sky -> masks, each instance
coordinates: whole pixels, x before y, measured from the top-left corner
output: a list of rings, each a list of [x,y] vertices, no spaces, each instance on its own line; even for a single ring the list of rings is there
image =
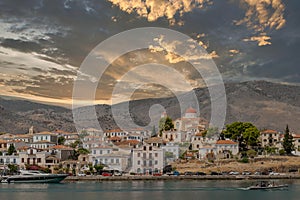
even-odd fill
[[[264,80],[288,84],[300,84],[299,54],[300,48],[300,11],[300,1],[294,0],[146,0],[0,0],[0,95],[19,97],[51,104],[70,105],[72,101],[73,83],[78,77],[80,67],[87,56],[97,45],[118,33],[136,28],[149,27],[159,27],[178,31],[190,37],[206,50],[209,57],[213,60],[221,74],[224,82],[239,82],[253,80]],[[190,65],[174,55],[166,54],[166,42],[161,37],[155,40],[158,46],[129,53],[121,56],[112,62],[101,79],[95,94],[95,103],[104,103],[109,104],[121,102],[129,86],[141,79],[151,79],[155,81],[166,78],[179,90],[174,92],[187,92],[191,87],[182,88],[183,83],[176,80],[176,76],[171,72],[167,75],[163,73],[152,73],[151,67],[133,71],[133,67],[151,62],[159,63],[170,66],[183,74],[192,88],[204,87],[204,83],[193,75],[193,70]],[[135,90],[132,99],[159,97],[173,95],[168,88],[158,84],[151,84]],[[118,96],[120,101],[115,102],[111,100],[114,87],[120,82],[123,77]],[[93,77],[85,77],[91,80]]]

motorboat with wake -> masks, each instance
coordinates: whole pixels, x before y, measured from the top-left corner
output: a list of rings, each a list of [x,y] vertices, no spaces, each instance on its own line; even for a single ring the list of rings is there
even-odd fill
[[[275,184],[275,182],[261,181],[261,182],[253,186],[251,186],[247,188],[244,189],[251,190],[263,190],[278,189],[288,188],[288,185],[286,184]]]
[[[20,170],[20,174],[11,176],[4,177],[1,182],[2,183],[58,183],[65,179],[68,175],[69,174],[56,174],[44,173],[40,171],[36,170]]]

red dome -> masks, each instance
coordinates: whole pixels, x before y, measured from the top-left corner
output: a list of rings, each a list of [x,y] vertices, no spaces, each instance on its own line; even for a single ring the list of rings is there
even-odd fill
[[[186,111],[186,113],[197,113],[197,111],[191,107],[189,107]]]

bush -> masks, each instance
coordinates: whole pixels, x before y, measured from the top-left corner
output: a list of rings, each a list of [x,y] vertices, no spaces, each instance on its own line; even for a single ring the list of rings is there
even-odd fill
[[[243,157],[243,158],[239,160],[239,162],[244,163],[249,163],[249,161],[248,157]]]
[[[285,155],[285,150],[284,149],[280,149],[279,152],[280,155]]]

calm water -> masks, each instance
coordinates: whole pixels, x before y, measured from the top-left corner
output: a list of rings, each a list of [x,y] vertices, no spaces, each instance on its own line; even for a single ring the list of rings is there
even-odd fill
[[[215,200],[220,198],[233,200],[235,199],[252,200],[256,199],[271,200],[300,200],[300,180],[290,180],[280,181],[280,183],[285,183],[289,184],[289,188],[284,190],[262,191],[246,191],[242,189],[251,185],[256,181],[196,181],[158,181],[108,182],[84,182],[72,183],[50,184],[0,184],[0,200],[53,200],[80,200],[101,199],[114,200],[119,199],[134,200],[138,199],[149,200],[163,200],[168,199],[172,200],[193,199],[210,199]]]

